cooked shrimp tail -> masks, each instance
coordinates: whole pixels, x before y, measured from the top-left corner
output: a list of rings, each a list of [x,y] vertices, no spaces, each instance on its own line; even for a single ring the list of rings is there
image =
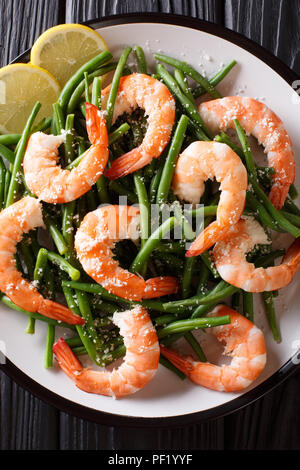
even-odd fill
[[[85,102],[86,112],[86,125],[89,139],[92,145],[100,144],[106,147],[108,146],[108,134],[104,116],[102,111],[101,113],[98,108],[92,104]]]
[[[162,277],[151,278],[146,281],[146,287],[143,296],[144,299],[148,299],[170,295],[175,294],[178,292],[180,284],[178,279],[174,277],[170,276],[160,276]]]
[[[117,159],[113,161],[111,167],[105,171],[105,176],[111,180],[114,180],[121,177],[125,176],[130,173],[134,172],[141,168],[142,168],[152,161],[152,157],[147,154],[143,154],[140,148],[136,148],[123,155]]]
[[[62,338],[53,346],[53,351],[62,370],[75,382],[76,386],[86,392],[109,396],[117,398],[132,394],[146,386],[148,382],[152,379],[157,371],[160,353],[157,335],[148,313],[145,309],[137,305],[132,309],[127,311],[114,313],[113,321],[120,329],[120,333],[123,337],[126,348],[126,353],[124,361],[118,369],[114,369],[110,372],[106,370],[95,370],[85,369]]]
[[[217,221],[213,222],[201,232],[194,242],[192,243],[190,247],[187,251],[185,255],[186,257],[190,257],[197,256],[203,253],[209,249],[212,245],[222,239],[226,235],[227,231],[227,227],[224,229],[221,228]]]
[[[266,348],[263,332],[245,317],[234,310],[224,305],[220,305],[211,312],[211,316],[229,315],[231,320],[230,324],[220,326],[208,329],[207,331],[215,336],[221,342],[225,343],[225,354],[232,357],[231,364],[219,366],[208,362],[203,362],[197,361],[190,357],[182,358],[178,353],[163,346],[161,348],[161,353],[173,364],[180,370],[186,374],[193,382],[197,384],[213,390],[229,392],[234,392],[242,390],[249,386],[260,374],[264,368],[266,363]]]
[[[63,305],[53,301],[47,299],[43,299],[39,307],[39,313],[47,317],[70,324],[75,324],[82,325],[86,322],[83,318],[75,314],[69,309]]]
[[[59,338],[57,342],[53,346],[53,352],[55,355],[58,363],[61,369],[73,380],[75,380],[76,376],[83,370],[83,366],[77,358],[76,356],[68,345],[63,338]]]

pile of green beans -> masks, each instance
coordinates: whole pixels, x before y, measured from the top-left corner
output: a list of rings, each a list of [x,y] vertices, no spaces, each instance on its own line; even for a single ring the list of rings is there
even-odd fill
[[[39,291],[47,298],[60,301],[63,295],[66,304],[73,312],[86,320],[83,326],[72,326],[21,309],[5,295],[0,296],[3,303],[28,317],[26,333],[35,334],[35,322],[39,320],[47,324],[44,367],[51,367],[53,363],[52,347],[59,327],[66,329],[70,335],[67,342],[77,356],[87,354],[98,366],[106,366],[126,353],[125,345],[112,319],[113,314],[139,304],[147,309],[157,330],[159,340],[169,346],[180,338],[185,340],[200,361],[205,362],[206,356],[194,332],[200,328],[207,328],[230,323],[230,316],[212,317],[206,315],[219,303],[229,301],[233,307],[255,323],[254,295],[232,286],[221,280],[208,250],[199,257],[185,258],[186,244],[216,218],[220,194],[208,181],[201,201],[203,205],[183,212],[181,203],[171,189],[173,175],[180,152],[190,143],[196,140],[210,141],[211,137],[197,109],[196,99],[207,92],[212,98],[222,97],[216,87],[237,63],[233,60],[208,80],[186,62],[158,53],[153,56],[158,60],[155,77],[165,83],[175,98],[176,106],[176,120],[170,141],[160,157],[142,169],[110,183],[102,174],[94,186],[76,201],[53,206],[43,203],[43,214],[48,239],[29,233],[17,247],[16,262],[25,277],[34,282]],[[101,109],[103,77],[109,72],[114,73],[107,98],[105,118],[109,136],[109,162],[136,147],[143,140],[145,116],[125,114],[114,122],[114,109],[121,77],[131,72],[126,63],[133,49],[137,73],[148,74],[149,70],[143,49],[139,45],[125,48],[117,62],[111,62],[113,56],[106,50],[83,65],[66,84],[53,108],[53,115],[33,125],[41,105],[38,101],[32,111],[22,134],[0,135],[0,207],[7,208],[18,198],[30,193],[25,183],[22,167],[22,162],[29,136],[37,130],[57,134],[66,131],[66,140],[59,150],[62,166],[70,171],[82,161],[90,145],[83,120],[86,100]],[[119,204],[119,197],[126,197],[129,204],[138,204],[140,209],[140,242],[135,245],[116,245],[114,253],[124,268],[147,279],[152,277],[176,274],[180,279],[181,291],[169,297],[135,302],[114,295],[88,277],[77,260],[74,248],[74,235],[86,213],[104,203]],[[278,211],[271,203],[267,194],[272,180],[273,168],[259,167],[255,164],[245,132],[239,122],[234,120],[240,146],[233,143],[225,133],[215,136],[215,140],[230,145],[245,164],[251,186],[247,192],[245,214],[254,216],[266,230],[291,233],[294,237],[300,237],[300,210],[293,200],[299,195],[293,185],[282,211]],[[275,340],[280,342],[280,334],[276,319],[274,299],[278,293],[263,292],[262,296],[268,320]],[[250,258],[257,267],[270,267],[285,251],[270,248],[268,252],[259,251]],[[183,380],[186,376],[162,356],[159,362]],[[194,227],[197,217],[204,218],[200,226]],[[156,203],[157,212],[153,215],[151,205]],[[181,240],[174,237],[179,228]],[[162,63],[172,67],[172,71],[167,70]],[[164,218],[164,209],[169,211],[168,217]],[[153,221],[158,222],[153,229]]]

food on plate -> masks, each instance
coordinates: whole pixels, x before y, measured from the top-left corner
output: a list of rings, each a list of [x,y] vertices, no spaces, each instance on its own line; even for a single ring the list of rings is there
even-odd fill
[[[210,78],[205,77],[189,64],[163,54],[155,53],[156,70],[148,64],[142,46],[126,47],[116,61],[101,37],[89,27],[78,25],[60,25],[44,33],[32,48],[31,61],[47,70],[28,64],[16,64],[0,69],[0,76],[7,84],[6,103],[0,105],[0,286],[2,303],[29,317],[26,333],[35,334],[35,321],[47,323],[45,367],[52,367],[54,354],[60,367],[82,391],[120,398],[138,391],[154,378],[159,363],[182,379],[188,377],[197,384],[217,391],[234,392],[243,390],[255,381],[265,367],[267,354],[264,333],[281,341],[275,310],[277,291],[291,282],[299,266],[300,252],[300,210],[294,201],[298,194],[294,184],[294,160],[291,142],[283,123],[266,105],[251,98],[222,96],[217,87],[235,65],[234,59]],[[230,365],[216,365],[206,360],[206,342],[196,330],[211,332],[225,347],[225,353],[233,358]],[[267,166],[258,165],[246,134],[252,134],[264,148],[268,162]],[[270,329],[262,328],[254,300],[256,291],[261,295]],[[295,239],[287,250],[276,248],[272,240],[286,233]],[[24,112],[17,103],[12,120],[13,87],[18,100],[25,97]],[[99,370],[124,357],[123,364],[112,370]],[[24,79],[24,72],[41,78],[33,85]],[[131,54],[136,58],[135,66],[129,59]],[[183,356],[188,348],[194,355]],[[89,366],[79,360],[83,355]],[[42,119],[36,122],[39,111]]]

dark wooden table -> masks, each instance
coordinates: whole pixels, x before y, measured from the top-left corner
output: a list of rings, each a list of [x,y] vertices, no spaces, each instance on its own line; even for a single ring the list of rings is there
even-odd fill
[[[102,426],[76,418],[47,405],[17,385],[1,372],[0,377],[1,400],[0,407],[0,449],[134,449],[217,449],[300,449],[300,373],[292,377],[264,397],[240,411],[221,419],[170,430],[148,430]],[[46,29],[59,23],[84,21],[113,14],[146,11],[183,14],[218,23],[243,34],[262,45],[277,56],[300,75],[300,0],[0,0],[0,66],[6,64],[33,44],[34,40]]]

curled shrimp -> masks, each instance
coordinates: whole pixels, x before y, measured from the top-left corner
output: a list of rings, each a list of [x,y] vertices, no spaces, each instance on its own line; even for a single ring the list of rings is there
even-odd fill
[[[134,206],[129,206],[107,205],[87,214],[84,218],[75,236],[75,247],[78,258],[86,272],[97,282],[110,292],[121,297],[126,299],[139,301],[143,298],[148,299],[176,293],[179,286],[178,280],[174,277],[168,276],[153,278],[146,281],[141,277],[126,270],[121,268],[116,260],[114,260],[112,251],[116,242],[125,238],[129,239],[136,240],[140,237],[139,230],[140,216],[140,212],[138,208]]]
[[[140,146],[123,155],[119,158],[112,162],[111,168],[107,169],[104,175],[113,180],[133,172],[143,167],[151,162],[153,158],[158,158],[169,141],[175,118],[175,101],[172,95],[164,84],[154,78],[144,74],[135,73],[121,78],[114,107],[113,122],[119,116],[126,112],[130,113],[135,109],[139,107],[145,110],[145,114],[148,115],[148,126],[143,141]],[[110,89],[109,85],[103,92],[103,102],[104,106]]]
[[[172,184],[174,192],[181,200],[185,200],[191,203],[196,204],[200,202],[200,198],[204,190],[204,182],[208,179],[216,179],[220,184],[221,194],[217,212],[217,220],[211,223],[197,238],[192,244],[185,256],[195,256],[202,253],[208,249],[217,241],[222,238],[227,229],[238,221],[243,211],[245,204],[246,191],[248,184],[247,171],[237,154],[230,147],[225,144],[214,142],[197,141],[189,145],[179,157],[177,163],[175,170]]]
[[[207,331],[215,336],[221,342],[225,342],[225,354],[232,357],[231,364],[219,366],[208,362],[199,362],[190,357],[183,358],[173,351],[161,345],[161,352],[168,359],[179,369],[187,375],[193,382],[197,384],[213,390],[229,392],[234,392],[242,390],[247,387],[257,378],[264,368],[266,363],[266,347],[263,333],[249,320],[234,310],[224,305],[219,305],[210,313],[214,316],[229,315],[231,319],[231,323],[226,325],[210,328]]]
[[[62,135],[58,136],[48,135],[41,132],[36,132],[30,137],[25,154],[23,162],[23,166],[26,183],[28,187],[39,199],[49,203],[64,203],[69,202],[78,198],[90,190],[93,184],[95,184],[103,172],[108,159],[108,136],[104,117],[97,107],[86,102],[86,124],[89,138],[92,144],[83,157],[78,166],[71,170],[63,169],[57,165],[58,159],[58,148],[63,142],[66,136]]]
[[[17,250],[16,246],[22,239],[23,233],[27,233],[35,228],[44,226],[42,214],[42,210],[40,202],[36,199],[28,196],[18,201],[0,212],[0,290],[4,293],[18,306],[30,312],[35,313],[37,312],[44,316],[71,324],[84,324],[84,319],[76,315],[70,310],[64,306],[50,300],[44,298],[37,290],[33,284],[24,279],[16,267],[16,261],[14,257]]]
[[[271,291],[279,289],[289,284],[300,266],[300,241],[296,239],[287,252],[279,266],[274,266],[266,268],[256,268],[254,264],[247,261],[246,254],[252,250],[258,244],[265,244],[269,243],[266,235],[263,229],[260,225],[254,218],[243,216],[237,224],[229,229],[223,240],[217,243],[213,250],[213,256],[216,267],[221,277],[227,282],[248,292],[256,292]]]
[[[146,310],[140,306],[136,306],[131,310],[120,312],[116,312],[113,317],[113,321],[120,329],[120,333],[123,337],[126,348],[126,353],[124,361],[120,367],[110,372],[106,370],[100,371],[85,369],[64,340],[61,337],[53,347],[53,351],[60,367],[75,383],[77,387],[86,392],[119,398],[136,392],[146,386],[148,382],[152,379],[157,371],[160,353],[159,345],[156,331]]]
[[[281,209],[284,203],[290,187],[294,180],[295,176],[295,165],[291,141],[284,127],[282,122],[276,114],[264,104],[252,98],[236,96],[232,96],[206,102],[201,104],[199,108],[199,112],[205,123],[212,132],[216,133],[220,130],[224,131],[229,128],[235,128],[234,123],[234,119],[238,119],[247,134],[251,134],[258,139],[258,142],[263,145],[268,159],[269,166],[274,168],[273,182],[269,196],[272,203],[277,209]]]

